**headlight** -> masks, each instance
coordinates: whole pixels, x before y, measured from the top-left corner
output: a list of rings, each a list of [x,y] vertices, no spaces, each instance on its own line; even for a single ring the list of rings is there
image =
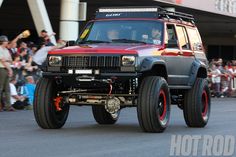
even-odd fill
[[[122,59],[122,65],[125,66],[131,66],[135,65],[135,56],[123,56]]]
[[[50,56],[48,60],[49,65],[52,66],[62,66],[62,57],[60,56]]]

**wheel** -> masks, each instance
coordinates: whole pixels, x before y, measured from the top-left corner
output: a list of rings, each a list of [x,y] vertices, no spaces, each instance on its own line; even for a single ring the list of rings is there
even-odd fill
[[[119,117],[119,112],[115,114],[110,114],[110,113],[106,111],[105,106],[92,106],[92,110],[94,118],[98,124],[115,124],[117,121]]]
[[[56,97],[57,91],[57,87],[52,80],[45,78],[41,78],[38,83],[36,87],[34,103],[33,107],[34,111],[34,114],[36,121],[41,128],[46,129],[57,129],[62,127],[65,123],[67,119],[69,111],[69,105],[61,105],[61,111],[57,111],[55,106],[54,104],[54,100]]]
[[[139,124],[143,131],[148,132],[163,132],[167,127],[170,117],[170,97],[168,85],[165,79],[161,77],[153,76],[149,76],[145,78],[144,78],[142,82],[139,91],[139,93],[137,111],[138,116]]]
[[[201,78],[197,78],[194,84],[192,89],[186,92],[184,100],[184,107],[183,109],[184,117],[186,124],[190,127],[204,127],[207,123],[209,119],[211,107],[211,99],[210,90],[208,86],[208,81],[205,79]]]

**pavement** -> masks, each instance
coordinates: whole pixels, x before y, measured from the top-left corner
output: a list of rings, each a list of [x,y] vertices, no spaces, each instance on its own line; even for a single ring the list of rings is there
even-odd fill
[[[208,124],[205,128],[188,128],[185,123],[183,117],[182,110],[175,106],[172,105],[170,125],[164,133],[143,133],[139,127],[136,112],[136,108],[126,108],[121,111],[120,118],[117,124],[108,126],[97,125],[93,118],[91,110],[91,107],[80,107],[72,106],[70,112],[67,122],[63,128],[58,130],[44,130],[38,127],[34,119],[33,111],[0,112],[0,157],[122,157],[166,157],[170,155],[171,143],[171,137],[174,135],[201,135],[199,136],[209,135],[213,136],[218,135],[231,135],[236,137],[236,98],[218,98],[212,99],[212,110],[210,120]],[[197,150],[201,152],[202,147]],[[236,156],[236,152],[231,156]]]

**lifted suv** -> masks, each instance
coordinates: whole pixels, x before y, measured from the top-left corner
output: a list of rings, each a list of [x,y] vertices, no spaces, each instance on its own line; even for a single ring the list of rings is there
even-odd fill
[[[131,7],[127,8],[101,8],[97,11],[95,20],[90,21],[84,29],[75,45],[49,52],[47,59],[47,63],[43,70],[43,76],[37,85],[34,103],[34,115],[39,126],[46,129],[50,129],[61,128],[65,123],[68,116],[70,104],[80,106],[87,105],[92,106],[93,115],[98,124],[114,124],[118,120],[119,114],[121,109],[127,107],[136,107],[139,123],[143,131],[148,132],[163,132],[167,127],[170,117],[170,108],[171,104],[176,104],[182,110],[186,124],[190,127],[203,127],[207,124],[210,113],[211,102],[207,79],[207,60],[203,48],[201,39],[192,15],[176,12],[171,12],[159,7]]]

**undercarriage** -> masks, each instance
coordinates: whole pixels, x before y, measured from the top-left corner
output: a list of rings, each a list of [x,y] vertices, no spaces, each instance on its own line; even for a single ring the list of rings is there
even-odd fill
[[[96,79],[86,76],[82,76],[84,77],[70,78],[70,79],[74,80],[73,83],[66,81],[68,79],[64,78],[56,79],[56,83],[58,87],[60,87],[57,93],[57,101],[60,97],[60,102],[55,104],[58,111],[61,107],[60,104],[67,105],[90,106],[98,105],[105,106],[106,111],[111,114],[117,113],[121,108],[128,107],[132,107],[137,105],[137,96],[138,79],[133,79],[118,81],[114,78],[108,79]]]

